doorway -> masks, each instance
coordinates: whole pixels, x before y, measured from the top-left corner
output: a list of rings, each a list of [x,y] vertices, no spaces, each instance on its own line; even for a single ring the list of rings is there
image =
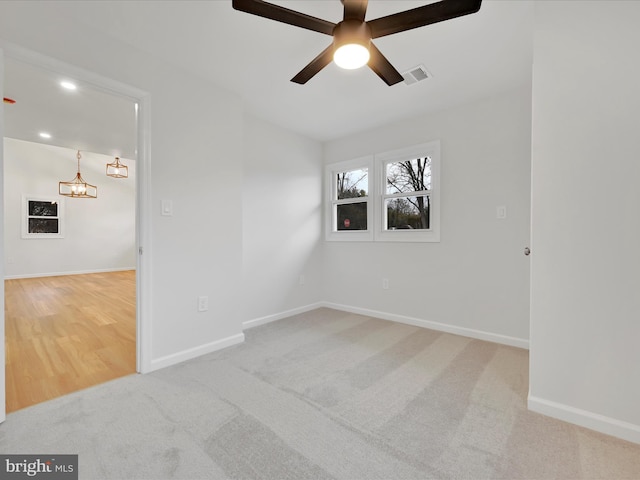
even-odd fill
[[[86,268],[70,265],[60,269],[53,268],[48,264],[34,270],[24,269],[24,263],[21,267],[25,272],[16,274],[19,269],[13,267],[24,260],[13,254],[6,238],[2,239],[0,251],[4,260],[4,275],[24,278],[15,280],[31,281],[38,277],[42,279],[41,284],[49,282],[49,290],[58,288],[58,297],[62,298],[62,292],[71,292],[75,288],[68,285],[60,286],[63,280],[72,280],[76,283],[83,280],[88,282],[84,285],[97,284],[101,296],[106,291],[112,290],[115,297],[119,297],[123,305],[128,303],[128,311],[127,315],[131,316],[130,320],[133,325],[133,363],[130,358],[124,362],[130,365],[133,372],[139,372],[144,371],[145,357],[142,346],[143,342],[140,334],[141,330],[140,326],[145,309],[140,299],[143,298],[143,290],[146,285],[144,278],[145,267],[141,257],[142,249],[142,239],[145,235],[145,231],[142,213],[145,209],[144,200],[144,184],[142,180],[144,173],[143,164],[148,161],[144,147],[145,135],[148,129],[141,126],[145,123],[145,111],[148,105],[148,99],[144,93],[131,88],[74,67],[22,50],[13,49],[10,53],[5,50],[6,57],[0,61],[4,66],[4,77],[8,77],[11,73],[10,69],[20,64],[31,69],[40,69],[45,76],[71,79],[75,79],[82,87],[82,99],[86,108],[95,108],[95,95],[110,96],[116,103],[125,101],[129,104],[133,121],[129,141],[133,145],[132,154],[121,155],[125,158],[130,156],[129,163],[139,164],[141,168],[135,168],[135,176],[129,180],[134,182],[134,188],[133,201],[131,205],[133,222],[132,233],[129,249],[132,253],[129,263],[132,267],[127,278],[126,268],[95,267],[96,265],[90,265]],[[101,315],[94,307],[93,314],[89,311],[92,307],[74,302],[62,302],[65,308],[74,309],[90,321],[84,324],[86,328],[91,322],[95,325],[114,325],[113,315]],[[83,150],[82,156],[90,157],[101,154],[89,150],[102,150],[112,161],[117,152],[110,151],[103,147],[92,148],[93,143],[87,139],[91,136],[76,130],[76,138],[81,139],[74,143],[87,143],[73,146]],[[13,134],[13,128],[10,121],[5,114],[4,126],[0,122],[0,135],[6,142],[2,152],[3,160],[2,166],[3,172],[10,160],[3,153]],[[2,297],[5,301],[5,305],[2,322],[5,326],[5,334],[7,338],[13,332],[9,332],[10,323],[4,316],[13,309],[9,293],[14,294],[13,290],[6,289],[6,298],[4,288]],[[121,363],[122,359],[102,351],[104,363],[116,367]],[[83,127],[89,126],[97,131],[98,135],[106,138],[110,134],[103,128],[105,123],[99,123],[91,127],[90,122],[84,121]],[[56,364],[61,358],[56,358],[55,353],[50,353],[40,344],[40,351],[46,353],[50,361],[49,373],[53,371]],[[125,299],[126,294],[122,292],[118,293],[106,285],[111,281],[108,277],[116,280],[112,285],[128,288],[128,293],[132,294],[129,300]],[[42,295],[38,295],[38,288],[31,290],[31,304],[47,304],[42,302]],[[67,208],[70,202],[96,202],[92,199],[83,199],[71,198],[67,200]],[[36,74],[22,82],[29,85],[36,83]],[[55,113],[55,109],[51,107],[53,103],[49,97],[45,103],[49,111]],[[5,355],[1,355],[3,362],[8,360],[12,353],[8,347]],[[77,355],[76,360],[86,364],[87,359],[86,355]],[[90,295],[89,288],[80,288],[80,296]],[[34,119],[43,120],[43,115],[36,115],[32,114],[31,123],[36,124]],[[40,327],[55,328],[59,333],[60,328],[53,326],[53,322],[49,321],[46,325]],[[53,141],[48,145],[52,148],[68,148],[68,146],[57,147],[56,143],[64,143]],[[5,96],[10,95],[6,81],[3,89]],[[46,92],[34,90],[33,96],[42,96]],[[41,377],[44,372],[40,371],[28,375],[32,377],[37,376]],[[66,314],[54,313],[50,314],[69,318],[69,310]],[[75,167],[65,175],[73,178]],[[86,165],[81,163],[82,170],[89,167],[89,158]],[[97,375],[95,384],[105,380]],[[7,193],[5,192],[5,210],[8,206]],[[104,117],[108,116],[104,108],[104,104],[101,108]],[[116,336],[124,337],[128,336],[120,331]],[[63,138],[73,132],[66,131],[62,134]],[[56,126],[60,129],[64,126],[59,121]],[[41,300],[33,300],[34,292]],[[12,388],[6,378],[7,390]],[[0,421],[4,420],[3,410],[0,414]],[[38,131],[42,129],[41,125],[34,125]],[[56,180],[71,180],[63,176]],[[47,274],[41,277],[37,276],[37,272]],[[4,388],[6,380],[0,376]],[[81,389],[89,385],[85,384],[79,384]],[[58,339],[57,343],[71,340]],[[5,372],[4,363],[1,367],[3,375]],[[69,115],[69,112],[63,112],[59,115]],[[67,232],[65,240],[67,240],[71,232]],[[0,401],[4,401],[4,395],[1,395]],[[54,276],[55,273],[63,273],[59,276]],[[98,181],[91,182],[100,186]],[[76,275],[65,275],[72,272]],[[30,140],[20,140],[25,143]],[[74,211],[76,217],[79,211]],[[100,174],[105,175],[104,169]],[[33,176],[39,172],[32,172]],[[50,287],[57,283],[57,287]],[[55,193],[58,193],[56,184]],[[87,178],[89,175],[89,170],[87,170]],[[92,179],[96,177],[91,173]],[[90,253],[96,253],[97,249]],[[53,320],[52,316],[47,320]],[[115,326],[112,330],[118,330]],[[105,165],[100,166],[103,170]],[[125,143],[125,139],[120,143]],[[25,192],[26,194],[35,192]],[[101,181],[104,186],[104,180]]]

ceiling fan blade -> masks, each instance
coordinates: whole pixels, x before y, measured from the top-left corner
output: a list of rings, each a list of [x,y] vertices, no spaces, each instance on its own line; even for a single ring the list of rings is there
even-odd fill
[[[329,35],[333,35],[333,30],[336,24],[328,21],[311,16],[273,4],[260,0],[233,0],[232,5],[234,9],[287,24]]]
[[[329,64],[333,59],[334,48],[333,44],[328,47],[299,72],[296,76],[291,79],[291,81],[300,84],[304,84],[307,82],[321,70]]]
[[[370,57],[368,65],[387,85],[391,86],[404,80],[403,76],[398,72],[377,48],[372,42],[370,45]]]
[[[344,7],[344,20],[351,19],[360,21],[364,21],[368,3],[368,0],[342,0]]]
[[[469,14],[476,13],[480,8],[482,0],[441,0],[441,1],[395,14],[368,21],[367,24],[371,28],[372,38],[379,38],[388,35],[444,21]]]

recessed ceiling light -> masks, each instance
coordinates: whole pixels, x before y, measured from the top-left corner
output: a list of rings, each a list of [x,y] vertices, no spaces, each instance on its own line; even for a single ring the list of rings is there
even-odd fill
[[[42,138],[47,139],[51,139],[52,135],[46,132],[40,132],[39,135]]]
[[[77,88],[77,87],[74,83],[67,81],[62,81],[61,83],[60,81],[60,86],[68,90],[76,90]]]

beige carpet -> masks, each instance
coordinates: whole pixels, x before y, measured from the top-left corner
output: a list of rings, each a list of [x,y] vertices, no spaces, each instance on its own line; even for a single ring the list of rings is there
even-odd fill
[[[640,479],[640,446],[526,411],[528,352],[519,349],[327,309],[321,309],[247,331],[244,344],[147,375],[130,376],[8,415],[0,430],[0,450],[4,453],[78,453],[81,479],[349,479],[582,479]]]

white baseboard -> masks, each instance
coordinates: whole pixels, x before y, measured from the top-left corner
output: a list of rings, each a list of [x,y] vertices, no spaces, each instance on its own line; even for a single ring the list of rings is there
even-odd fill
[[[596,431],[632,442],[640,444],[640,425],[629,423],[566,405],[529,395],[528,400],[528,406],[529,410]]]
[[[289,310],[275,314],[269,315],[246,321],[242,323],[243,330],[245,330],[269,323],[295,315],[307,312],[324,306],[324,303],[316,303],[308,305]]]
[[[430,321],[372,310],[327,302],[315,303],[246,321],[242,323],[243,331],[252,328],[316,309],[324,307],[373,317],[464,336],[527,349],[529,345],[528,340],[496,334]],[[152,371],[172,365],[218,350],[244,342],[244,333],[233,336],[190,349],[153,360],[148,371]]]
[[[152,360],[148,370],[145,373],[168,367],[185,361],[235,345],[239,344],[244,342],[244,334],[240,333],[232,336],[179,352]]]
[[[132,267],[118,268],[98,269],[77,271],[38,273],[31,274],[13,275],[9,275],[5,276],[5,280],[14,279],[30,278],[49,277],[55,276],[78,275],[100,273],[114,272],[136,270],[136,266]]]
[[[379,311],[327,302],[320,302],[320,306],[348,312],[360,314],[420,327],[441,331],[458,335],[526,349],[529,349],[529,341],[525,339],[509,336],[447,324]]]

